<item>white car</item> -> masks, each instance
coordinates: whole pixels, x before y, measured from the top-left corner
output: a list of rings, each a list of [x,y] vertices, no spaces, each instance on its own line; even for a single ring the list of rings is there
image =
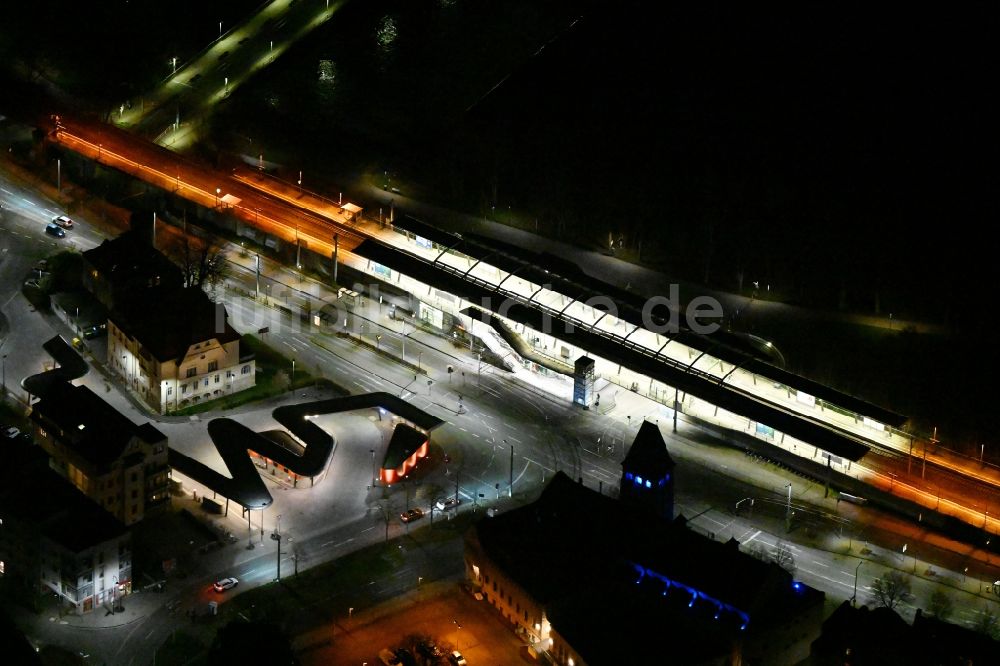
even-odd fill
[[[222,592],[230,589],[236,586],[239,582],[237,578],[233,577],[228,577],[215,582],[213,586],[216,592]]]
[[[64,215],[61,215],[53,218],[52,222],[65,229],[73,229],[74,223],[72,219]]]
[[[17,427],[10,426],[3,429],[2,434],[4,438],[9,439],[14,439],[20,435],[20,431]]]
[[[440,499],[436,502],[435,506],[439,511],[443,511],[455,508],[460,504],[460,500],[456,497],[449,497]]]
[[[450,663],[456,666],[467,666],[467,662],[463,655],[458,651],[456,650],[451,653],[448,656]]]

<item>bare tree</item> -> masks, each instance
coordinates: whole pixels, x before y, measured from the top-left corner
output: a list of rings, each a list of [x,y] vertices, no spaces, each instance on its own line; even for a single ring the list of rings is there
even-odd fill
[[[881,606],[892,610],[910,596],[910,583],[908,577],[897,571],[891,571],[872,582],[872,594],[873,602]]]
[[[777,542],[768,555],[768,561],[772,562],[780,566],[790,574],[794,575],[796,568],[795,560],[790,548],[781,541]]]
[[[214,289],[225,277],[227,265],[226,258],[226,251],[222,243],[212,237],[201,237],[183,233],[171,236],[162,250],[181,269],[185,287],[197,286],[207,289]]]
[[[281,369],[276,372],[273,381],[273,386],[280,392],[286,391],[291,385],[291,381],[289,375],[285,370]]]
[[[941,590],[939,589],[932,594],[928,609],[938,620],[946,621],[953,611],[953,603],[951,598]]]
[[[977,621],[974,628],[978,632],[995,639],[998,634],[998,617],[992,606],[988,604],[984,608],[981,616]]]

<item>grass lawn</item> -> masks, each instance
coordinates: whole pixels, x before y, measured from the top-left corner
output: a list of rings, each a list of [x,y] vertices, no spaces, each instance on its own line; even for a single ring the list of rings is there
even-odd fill
[[[328,386],[332,384],[328,380],[320,379],[299,366],[295,368],[294,377],[292,377],[292,361],[253,335],[244,335],[241,344],[248,350],[255,354],[256,370],[256,385],[249,389],[181,409],[173,413],[180,415],[188,415],[217,410],[228,410],[238,406],[280,395],[288,391],[316,384],[319,380]]]

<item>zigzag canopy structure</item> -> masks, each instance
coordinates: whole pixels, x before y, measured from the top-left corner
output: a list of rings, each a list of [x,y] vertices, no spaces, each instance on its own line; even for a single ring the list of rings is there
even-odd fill
[[[335,445],[334,438],[310,420],[315,416],[374,408],[381,408],[396,415],[427,433],[443,424],[442,420],[389,393],[377,392],[276,407],[271,416],[305,445],[301,455],[283,446],[265,433],[255,432],[232,418],[217,418],[208,423],[208,432],[231,476],[227,477],[197,460],[171,449],[169,453],[169,465],[185,475],[249,509],[263,509],[271,504],[272,498],[256,466],[246,453],[251,451],[270,459],[297,475],[314,478],[326,468]],[[405,427],[405,422],[395,426],[395,430]]]
[[[208,422],[208,432],[229,473],[228,477],[203,463],[173,449],[169,449],[168,460],[170,467],[248,509],[262,509],[270,505],[273,499],[248,452],[252,451],[274,461],[299,476],[315,478],[326,468],[335,446],[334,438],[310,420],[315,416],[366,409],[380,408],[399,417],[404,421],[395,425],[393,437],[411,437],[414,430],[426,434],[445,422],[390,393],[376,392],[277,407],[272,413],[273,418],[302,443],[300,454],[281,444],[282,437],[275,436],[275,431],[256,432],[231,418],[218,418]],[[53,369],[23,378],[21,385],[29,393],[44,399],[60,387],[87,374],[87,362],[59,335],[44,342],[43,347],[58,364]]]

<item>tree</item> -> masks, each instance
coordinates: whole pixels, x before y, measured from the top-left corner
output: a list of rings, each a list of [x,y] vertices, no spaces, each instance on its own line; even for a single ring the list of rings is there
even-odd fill
[[[280,392],[287,391],[291,384],[289,375],[284,369],[276,371],[273,381],[273,386]]]
[[[974,627],[976,631],[985,635],[991,638],[996,638],[998,631],[998,617],[991,605],[987,604],[984,608],[983,613],[976,623]]]
[[[892,610],[910,596],[910,585],[909,578],[900,572],[892,571],[879,578],[874,580],[872,584],[872,594],[873,602],[888,609]]]
[[[185,233],[179,233],[170,237],[163,249],[164,254],[180,267],[182,273],[185,287],[198,287],[213,289],[224,279],[227,266],[226,251],[220,242],[212,238],[204,238]]]
[[[795,560],[790,548],[781,541],[777,542],[768,555],[768,561],[775,563],[792,575],[794,575],[796,568]]]
[[[929,612],[933,614],[936,619],[943,621],[947,621],[953,610],[953,603],[950,597],[938,588],[932,595],[928,608]]]

